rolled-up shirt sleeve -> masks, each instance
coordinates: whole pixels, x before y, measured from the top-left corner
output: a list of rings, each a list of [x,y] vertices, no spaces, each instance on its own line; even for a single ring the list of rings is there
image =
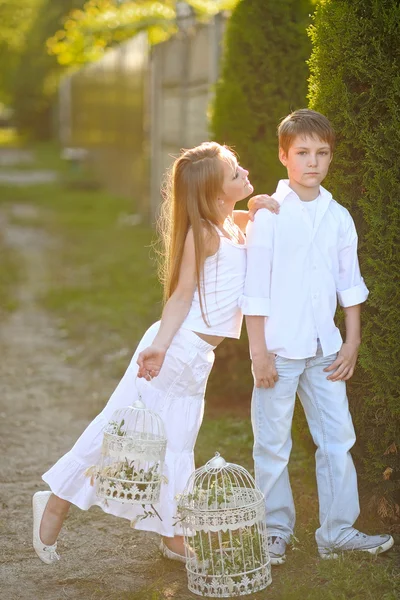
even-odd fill
[[[254,222],[249,222],[247,229],[247,269],[244,290],[244,294],[240,297],[239,302],[240,307],[244,315],[259,316],[270,316],[270,292],[271,272],[273,253],[273,220],[278,216],[271,213],[266,209],[261,209],[256,213]]]
[[[355,226],[350,214],[348,214],[344,228],[344,232],[341,239],[339,254],[339,276],[337,284],[337,293],[339,302],[342,307],[350,307],[362,303],[367,299],[369,292],[360,273],[359,263],[357,253],[358,238]]]

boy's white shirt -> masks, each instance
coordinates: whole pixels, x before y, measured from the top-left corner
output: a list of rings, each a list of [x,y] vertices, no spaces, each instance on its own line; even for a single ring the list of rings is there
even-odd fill
[[[244,315],[266,316],[265,335],[268,350],[285,358],[300,359],[315,356],[318,337],[325,357],[338,352],[342,344],[342,339],[334,320],[338,297],[341,306],[347,307],[363,303],[368,298],[368,290],[360,273],[357,252],[357,234],[353,220],[348,210],[336,202],[328,191],[321,186],[314,226],[305,205],[290,187],[287,180],[281,180],[273,197],[280,203],[280,213],[276,215],[265,209],[257,211],[254,222],[249,222],[247,229],[247,269],[244,293],[240,300],[240,305]]]

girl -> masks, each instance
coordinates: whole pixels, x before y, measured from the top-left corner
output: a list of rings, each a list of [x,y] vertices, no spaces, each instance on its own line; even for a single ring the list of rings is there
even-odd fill
[[[123,378],[103,410],[86,429],[71,450],[42,476],[52,491],[37,492],[33,497],[33,546],[40,559],[48,564],[58,561],[57,538],[71,503],[85,510],[96,504],[107,512],[132,520],[137,517],[140,507],[110,501],[107,507],[103,505],[85,472],[99,461],[104,429],[115,410],[132,404],[140,393],[147,407],[157,412],[163,420],[168,438],[164,470],[167,481],[162,487],[158,511],[161,518],[136,520],[135,528],[158,532],[162,537],[160,549],[167,558],[185,561],[182,532],[176,520],[176,496],[182,492],[194,467],[194,446],[203,416],[205,387],[214,359],[213,351],[225,337],[239,338],[242,321],[238,301],[243,291],[246,269],[246,255],[244,231],[250,215],[245,211],[233,211],[235,204],[252,194],[253,188],[247,177],[249,173],[239,166],[233,153],[226,147],[213,142],[207,142],[183,152],[172,167],[170,192],[164,200],[161,220],[165,257],[162,275],[166,301],[161,320],[150,327],[142,339]],[[253,211],[265,207],[276,212],[279,206],[272,198],[261,196],[250,200]]]

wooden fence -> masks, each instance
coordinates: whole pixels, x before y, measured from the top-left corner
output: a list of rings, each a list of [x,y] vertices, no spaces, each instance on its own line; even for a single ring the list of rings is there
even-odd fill
[[[115,193],[132,198],[137,209],[144,219],[154,220],[160,203],[160,190],[163,174],[181,148],[193,146],[209,138],[208,127],[208,112],[214,84],[218,76],[221,42],[225,20],[222,15],[218,15],[208,24],[198,24],[188,31],[181,32],[166,42],[149,48],[146,35],[141,34],[106,53],[102,59],[63,79],[59,96],[59,122],[60,138],[64,147],[86,149],[95,174],[104,186]]]

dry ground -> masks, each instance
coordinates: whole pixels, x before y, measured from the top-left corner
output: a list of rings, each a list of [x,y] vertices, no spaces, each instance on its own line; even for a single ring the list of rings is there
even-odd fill
[[[46,258],[54,248],[55,241],[42,231],[28,226],[35,207],[13,205],[1,213],[0,228],[7,244],[17,250],[23,262],[24,276],[18,292],[18,309],[10,316],[2,317],[0,336],[0,443],[3,458],[0,469],[1,542],[0,557],[0,597],[5,600],[44,600],[104,598],[120,598],[127,592],[137,592],[162,577],[173,590],[182,589],[173,597],[184,599],[192,596],[185,589],[185,573],[181,566],[162,559],[157,552],[157,535],[131,531],[128,522],[106,515],[99,509],[83,512],[73,508],[58,542],[62,559],[55,567],[42,564],[36,557],[31,546],[31,497],[34,492],[45,488],[40,475],[69,449],[95,412],[95,399],[101,396],[108,397],[116,382],[102,378],[101,371],[84,371],[68,365],[65,358],[72,350],[51,316],[39,308],[38,300],[46,287],[47,277]],[[153,595],[150,591],[143,591],[139,597],[148,600]],[[18,226],[13,218],[18,216]],[[22,225],[25,216],[27,225]]]

